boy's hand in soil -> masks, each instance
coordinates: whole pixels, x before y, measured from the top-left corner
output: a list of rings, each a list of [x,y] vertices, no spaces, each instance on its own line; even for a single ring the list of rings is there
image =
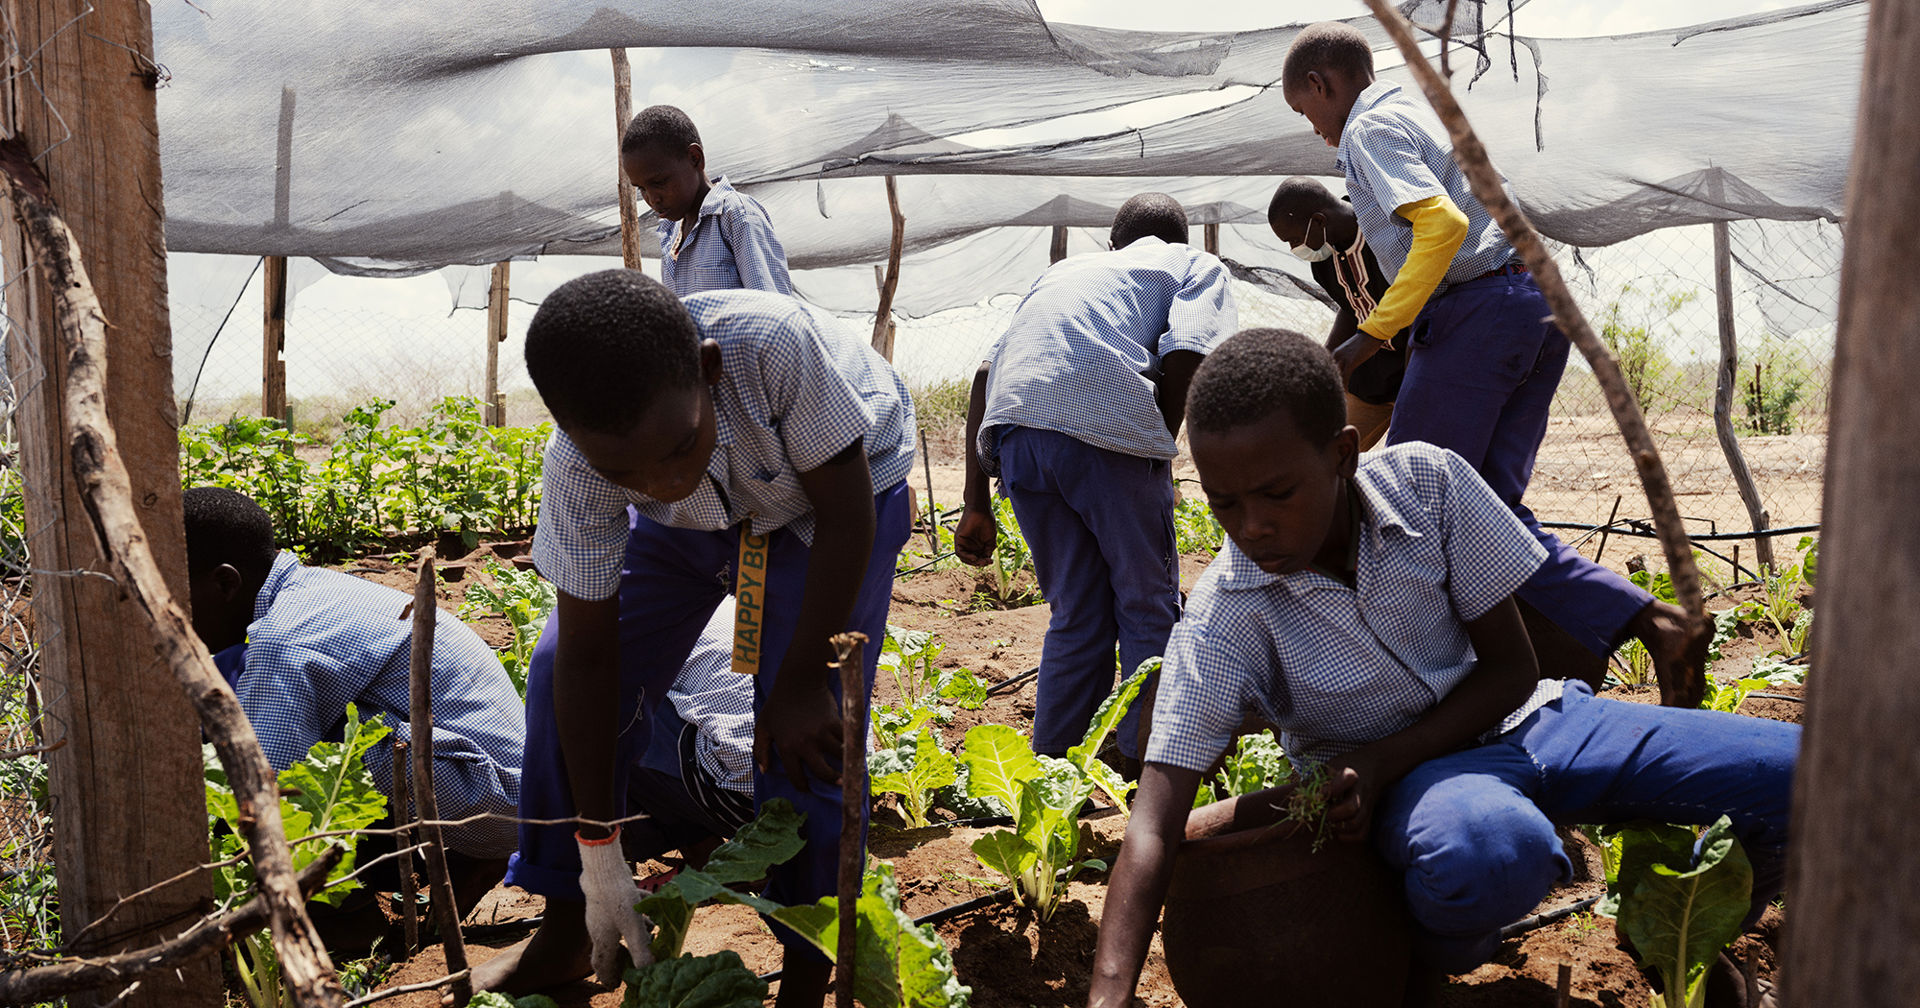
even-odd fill
[[[992,561],[997,538],[997,528],[991,512],[977,510],[970,507],[963,512],[954,534],[955,553],[964,562],[973,566],[984,566]]]

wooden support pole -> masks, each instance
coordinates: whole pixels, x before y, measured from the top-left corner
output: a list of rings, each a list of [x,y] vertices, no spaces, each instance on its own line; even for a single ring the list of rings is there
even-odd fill
[[[891,362],[893,358],[893,336],[892,307],[898,284],[901,258],[903,249],[905,220],[900,209],[895,178],[890,175],[884,179],[891,220],[891,240],[885,275],[881,282],[879,302],[876,310],[875,325],[872,341],[874,348]]]
[[[279,808],[276,779],[243,712],[175,598],[185,565],[170,381],[153,378],[152,344],[125,337],[110,344],[107,309],[91,284],[75,234],[59,216],[48,184],[21,133],[0,142],[0,167],[18,226],[4,232],[9,255],[31,255],[25,314],[45,336],[37,366],[49,376],[29,388],[34,397],[62,393],[57,410],[23,405],[22,414],[38,423],[46,412],[58,413],[62,427],[23,429],[29,527],[35,528],[37,579],[34,592],[51,716],[75,744],[54,746],[50,789],[63,810],[55,820],[62,913],[71,934],[125,906],[118,894],[164,890],[171,898],[141,902],[137,919],[118,933],[140,939],[178,920],[198,916],[211,897],[207,889],[170,883],[176,875],[197,878],[207,839],[199,745],[173,691],[130,688],[158,682],[148,667],[157,653],[190,699],[228,777],[260,890],[269,907],[282,978],[294,1005],[336,1008],[345,1001],[331,964],[303,907]],[[159,977],[153,985],[100,994],[112,1003],[175,1005],[218,1004],[218,978],[203,984],[177,975],[179,988]],[[66,520],[34,522],[37,484],[66,465],[73,489]],[[136,397],[124,452],[107,404],[131,374],[149,375]],[[159,221],[157,205],[112,218],[117,226],[139,233],[141,220]],[[151,514],[170,491],[174,495],[171,526]],[[152,304],[119,287],[130,316]],[[107,379],[109,356],[128,365]],[[85,589],[105,583],[105,598],[88,598]],[[58,570],[67,564],[96,577],[76,577]],[[172,854],[155,872],[157,849]],[[154,427],[167,437],[164,446],[153,445]],[[126,459],[141,466],[138,485]],[[79,549],[90,533],[92,551]]]
[[[836,957],[836,1008],[854,1008],[856,977],[857,902],[863,886],[866,856],[862,835],[862,816],[870,801],[866,751],[868,699],[864,676],[863,647],[868,637],[858,631],[835,635],[832,639],[842,690],[841,706],[843,743],[842,764],[842,818],[838,872],[838,927]]]
[[[510,262],[502,261],[492,267],[489,290],[487,325],[487,347],[485,373],[485,419],[490,426],[501,427],[506,426],[504,398],[499,390],[498,371],[500,346],[507,338],[509,302]]]
[[[411,615],[412,621],[409,710],[414,809],[421,823],[419,835],[424,842],[423,852],[427,865],[432,914],[441,935],[446,967],[451,974],[463,974],[469,969],[460,924],[463,909],[456,906],[448,869],[432,777],[433,735],[431,687],[434,632],[438,614],[434,550],[430,545],[421,551]],[[454,1005],[464,1005],[473,996],[470,978],[461,975],[450,984]]]
[[[64,931],[73,936],[119,900],[205,861],[208,850],[198,724],[179,684],[156,659],[161,635],[112,570],[85,501],[70,431],[74,409],[63,393],[75,363],[67,355],[61,308],[77,294],[36,252],[22,219],[29,210],[15,195],[3,226],[5,294],[18,437],[48,745],[49,787],[55,801],[54,854]],[[82,250],[100,284],[84,292],[100,319],[97,370],[93,419],[119,442],[132,492],[124,515],[164,573],[158,584],[184,598],[185,562],[154,87],[150,6],[136,3],[91,4],[84,0],[4,0],[7,73],[0,87],[0,130],[13,139],[22,172],[37,174],[42,213],[64,206],[73,216],[59,227],[76,267]],[[76,952],[92,955],[150,944],[203,913],[212,892],[205,873],[123,907],[110,924],[113,938]],[[221,994],[217,962],[209,956],[149,978],[119,1004],[133,1008],[218,1006]],[[121,991],[70,996],[73,1008],[98,1005]]]
[[[1714,265],[1720,354],[1713,413],[1716,433],[1740,497],[1747,511],[1753,530],[1767,530],[1770,525],[1770,516],[1763,506],[1750,469],[1741,450],[1731,417],[1734,388],[1737,379],[1738,355],[1733,312],[1729,226],[1724,220],[1712,223]],[[1755,549],[1760,564],[1769,571],[1774,567],[1772,537],[1755,536]],[[1717,174],[1712,185],[1718,189],[1720,184]]]
[[[1051,235],[1049,253],[1049,264],[1057,263],[1067,256],[1068,228],[1056,225],[1051,230]]]
[[[1920,426],[1920,401],[1909,378],[1920,365],[1920,250],[1910,224],[1920,213],[1920,11],[1915,4],[1877,0],[1868,7],[1863,81],[1851,165],[1822,517],[1819,626],[1815,633],[1802,754],[1796,773],[1787,904],[1791,918],[1781,973],[1785,1006],[1887,1008],[1912,1004],[1920,973],[1920,863],[1912,855],[1912,810],[1920,807],[1919,691],[1914,689],[1915,655],[1920,653],[1920,534],[1913,522],[1914,501],[1920,498],[1920,458],[1909,438]]]
[[[1488,154],[1444,80],[1420,50],[1409,21],[1384,0],[1364,0],[1395,43],[1408,68],[1449,133],[1455,156],[1473,191],[1526,264],[1544,296],[1555,323],[1586,358],[1606,398],[1637,470],[1668,566],[1677,601],[1693,623],[1687,664],[1696,670],[1690,683],[1660,683],[1663,705],[1695,707],[1704,691],[1704,665],[1710,635],[1698,573],[1669,479],[1641,411],[1615,359],[1587,321],[1538,233],[1509,195]]]
[[[1220,224],[1216,223],[1208,223],[1203,226],[1204,251],[1217,257],[1219,253]]]
[[[408,784],[409,746],[404,739],[394,738],[392,745],[392,818],[400,830],[395,834],[394,845],[396,850],[404,850],[411,846],[411,831],[407,828],[414,818],[411,814],[410,792]],[[419,948],[419,941],[416,882],[413,870],[413,856],[404,854],[397,868],[401,886],[404,956],[411,957]]]
[[[287,421],[286,369],[284,357],[287,289],[287,259],[283,256],[268,256],[264,258],[263,283],[263,301],[262,416]]]
[[[635,188],[627,177],[619,159],[619,144],[632,117],[631,106],[631,77],[628,57],[625,48],[614,48],[610,50],[613,65],[616,126],[616,138],[615,161],[621,230],[623,260],[626,268],[638,271],[642,268],[641,242]]]

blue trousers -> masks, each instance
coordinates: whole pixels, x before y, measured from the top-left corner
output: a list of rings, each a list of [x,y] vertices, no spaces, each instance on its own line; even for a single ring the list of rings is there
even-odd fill
[[[672,528],[635,515],[619,587],[620,679],[619,737],[615,769],[616,795],[626,795],[630,768],[647,749],[656,721],[678,721],[654,716],[716,607],[733,589],[739,529],[709,532]],[[810,902],[835,892],[842,803],[841,790],[810,778],[806,791],[796,791],[776,756],[771,772],[755,773],[755,804],[784,797],[806,816],[803,852],[770,872],[766,896],[784,904]],[[527,737],[519,813],[526,819],[566,818],[576,815],[554,717],[552,687],[554,645],[560,630],[557,615],[548,622],[530,664],[527,700]],[[896,560],[911,526],[904,482],[875,495],[876,538],[848,628],[866,633],[872,642],[863,652],[866,689],[871,690],[884,633]],[[793,635],[812,549],[796,535],[784,528],[770,536],[761,673],[755,678],[756,711],[762,710]],[[520,848],[509,868],[506,882],[549,897],[580,900],[578,854],[572,825],[520,826]],[[782,935],[789,945],[812,949],[792,935]],[[830,683],[837,702],[839,682]]]
[[[1039,584],[1051,608],[1038,679],[1032,743],[1036,752],[1060,755],[1081,741],[1098,706],[1114,689],[1116,645],[1121,672],[1129,676],[1143,661],[1162,654],[1179,610],[1179,585],[1173,516],[1174,500],[1170,463],[1103,450],[1056,431],[1015,427],[1002,436],[999,449],[1001,481],[1032,552]],[[1137,759],[1138,703],[1117,728],[1120,751]]]
[[[1492,276],[1452,285],[1424,308],[1412,328],[1411,352],[1386,442],[1423,441],[1451,449],[1470,463],[1548,551],[1548,560],[1516,593],[1599,656],[1609,655],[1624,637],[1627,625],[1653,598],[1623,577],[1583,557],[1543,527],[1521,502],[1531,476],[1569,350],[1569,340],[1547,320],[1550,312],[1530,275]]]
[[[1500,928],[1530,913],[1555,884],[1568,878],[1572,869],[1553,827],[1643,820],[1701,826],[1727,814],[1755,872],[1750,923],[1783,888],[1791,786],[1801,735],[1801,726],[1719,712],[1679,709],[1598,699],[1584,682],[1569,681],[1561,698],[1537,710],[1520,726],[1488,743],[1425,762],[1387,791],[1374,818],[1372,841],[1387,863],[1404,872],[1404,891],[1417,928],[1416,951],[1429,964],[1455,974],[1490,960],[1498,944]]]

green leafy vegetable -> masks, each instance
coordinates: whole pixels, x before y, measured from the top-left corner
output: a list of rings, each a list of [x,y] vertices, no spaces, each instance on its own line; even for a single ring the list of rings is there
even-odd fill
[[[904,737],[895,749],[875,753],[870,758],[871,791],[876,795],[890,793],[900,795],[908,826],[913,829],[928,825],[927,813],[939,789],[954,784],[956,780],[956,763],[953,757],[941,748],[930,728]]]
[[[694,907],[708,901],[743,904],[767,914],[780,907],[776,903],[730,889],[730,885],[758,881],[772,865],[785,862],[805,847],[799,832],[804,817],[785,799],[771,799],[762,805],[759,815],[713,852],[703,870],[685,869],[635,906],[652,920],[656,930],[650,947],[657,961],[663,962],[680,957]]]
[[[855,997],[866,1008],[967,1008],[972,990],[958,982],[950,955],[931,925],[916,925],[903,909],[891,866],[877,861],[867,871],[857,909]],[[789,908],[774,912],[773,916],[821,949],[829,958],[837,955],[839,919],[837,897],[826,897],[814,905]]]
[[[724,950],[704,957],[678,957],[626,972],[622,1008],[761,1008],[768,993],[768,985],[745,967],[737,952]]]
[[[477,579],[466,588],[458,615],[463,619],[472,619],[476,616],[497,613],[507,618],[512,628],[513,637],[501,654],[502,664],[524,701],[532,653],[547,619],[557,604],[557,590],[534,570],[522,571],[490,560],[484,570],[496,587],[490,587]]]
[[[1699,1008],[1704,1003],[1706,974],[1715,957],[1737,936],[1750,905],[1753,875],[1750,862],[1733,834],[1730,820],[1723,816],[1697,838],[1691,829],[1674,826],[1637,827],[1618,830],[1620,845],[1615,879],[1598,911],[1615,916],[1643,966],[1659,974],[1665,993],[1652,995],[1655,1008]]]
[[[514,998],[492,991],[476,992],[467,1003],[468,1008],[558,1008],[557,1004],[552,998],[537,994]]]

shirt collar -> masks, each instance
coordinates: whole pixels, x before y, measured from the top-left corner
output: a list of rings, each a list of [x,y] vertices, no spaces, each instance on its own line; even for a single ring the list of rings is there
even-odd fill
[[[1279,584],[1295,595],[1326,586],[1348,587],[1326,575],[1310,569],[1288,574],[1275,574],[1264,571],[1228,540],[1215,562],[1223,564],[1222,587],[1227,590],[1251,590]],[[1357,551],[1363,534],[1377,546],[1383,529],[1392,528],[1412,537],[1421,534],[1392,502],[1372,486],[1364,467],[1349,483],[1350,491],[1355,492],[1360,503],[1360,528],[1356,529],[1354,547]],[[1356,553],[1356,565],[1363,562]]]
[[[278,593],[286,584],[292,575],[301,565],[297,557],[290,552],[281,551],[276,556],[268,575],[256,595],[254,604],[253,619],[257,621],[264,618]]]
[[[709,190],[704,197],[697,215],[702,218],[722,213],[722,205],[726,198],[736,191],[725,175],[709,181]]]

